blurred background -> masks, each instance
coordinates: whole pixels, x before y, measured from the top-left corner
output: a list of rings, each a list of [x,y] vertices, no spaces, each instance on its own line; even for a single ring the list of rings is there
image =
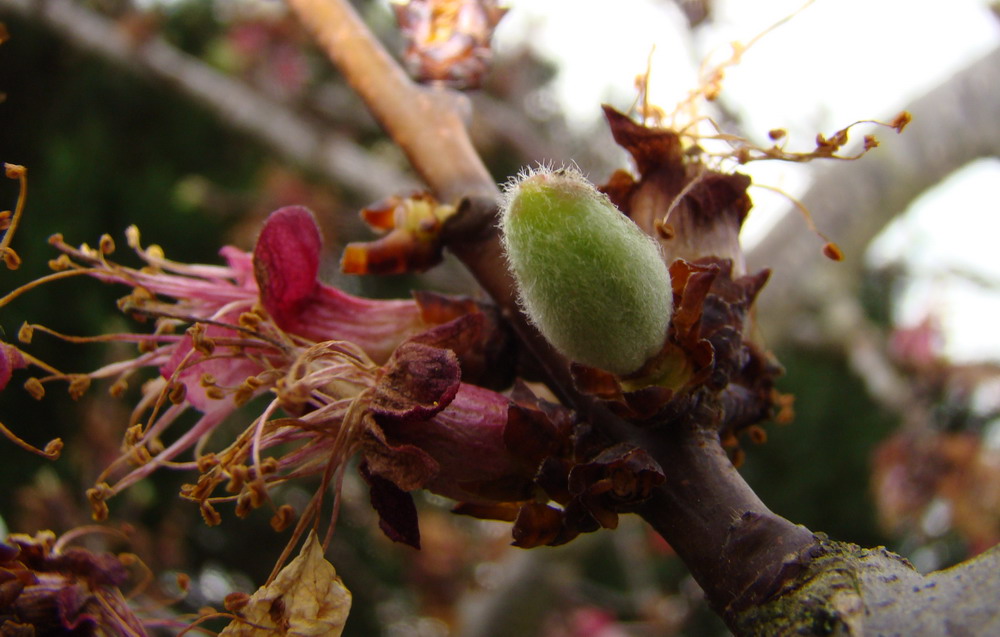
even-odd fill
[[[872,129],[883,144],[858,162],[759,163],[737,168],[784,194],[757,187],[745,237],[751,268],[772,267],[775,273],[759,303],[754,329],[787,369],[780,389],[795,396],[795,421],[768,427],[768,443],[749,448],[742,472],[768,505],[781,515],[838,539],[893,548],[925,571],[948,566],[1000,541],[1000,288],[1000,200],[993,191],[1000,178],[1000,28],[995,5],[979,0],[924,4],[892,0],[818,0],[756,42],[727,73],[722,95],[709,112],[724,130],[769,146],[768,130],[786,129],[788,149],[810,151],[817,133],[829,134],[859,119],[891,120],[904,107],[915,119],[903,135]],[[415,287],[469,293],[475,284],[451,261],[425,276],[347,277],[335,271],[344,244],[372,236],[356,217],[360,206],[418,185],[411,168],[281,2],[269,0],[0,0],[0,16],[9,38],[0,48],[0,160],[29,167],[27,212],[14,244],[25,262],[19,271],[3,273],[5,290],[42,275],[52,254],[45,238],[59,231],[73,244],[121,234],[132,223],[176,261],[215,262],[224,243],[250,249],[262,218],[284,204],[307,204],[323,223],[328,253],[327,281],[368,296],[402,296]],[[701,603],[700,592],[670,548],[635,519],[556,549],[512,550],[507,526],[452,516],[446,500],[421,495],[422,552],[391,544],[378,530],[363,485],[347,480],[342,516],[329,557],[355,597],[346,635],[604,637],[635,635],[726,635],[726,628]],[[628,162],[600,119],[602,101],[626,111],[637,98],[636,78],[649,72],[649,98],[668,111],[696,85],[703,59],[717,64],[732,56],[732,41],[745,43],[799,9],[800,2],[717,0],[513,0],[496,33],[494,67],[480,90],[470,92],[474,141],[498,183],[534,161],[574,162],[597,184]],[[84,491],[117,453],[129,408],[97,387],[77,403],[54,391],[38,404],[18,390],[18,378],[0,397],[0,419],[35,445],[61,435],[67,450],[58,462],[43,461],[4,443],[0,448],[0,532],[66,531],[90,520]],[[133,546],[169,595],[177,572],[190,574],[193,590],[173,609],[187,613],[263,583],[287,538],[270,530],[265,513],[207,528],[194,506],[175,497],[185,477],[164,472],[117,497],[111,516],[135,526]],[[45,287],[2,309],[0,324],[8,341],[26,319],[72,334],[98,334],[125,325],[113,302],[122,293],[90,281]],[[110,355],[106,349],[37,339],[30,351],[66,370],[91,370]],[[366,21],[394,52],[402,51],[403,41],[387,1],[355,1]],[[808,207],[818,228],[845,251],[843,263],[830,262],[789,196]],[[16,182],[0,183],[0,207],[14,206]],[[300,506],[314,487],[302,484],[284,496]]]

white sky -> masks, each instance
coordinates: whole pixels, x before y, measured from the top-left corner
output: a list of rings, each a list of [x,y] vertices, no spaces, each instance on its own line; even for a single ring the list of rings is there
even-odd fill
[[[1000,21],[988,11],[986,0],[952,0],[932,3],[909,0],[819,0],[758,42],[727,75],[723,93],[738,110],[748,133],[764,135],[770,128],[783,127],[808,151],[816,132],[830,133],[855,120],[875,118],[890,119],[906,104],[1000,43]],[[707,54],[728,57],[730,41],[745,42],[803,5],[802,0],[714,0],[714,23],[693,42],[676,7],[668,0],[509,0],[512,10],[498,28],[496,45],[499,55],[510,43],[528,38],[536,49],[556,62],[560,71],[553,88],[569,120],[583,127],[598,117],[601,101],[625,108],[635,97],[634,78],[645,71],[648,56],[655,43],[651,92],[655,102],[669,110],[695,84],[696,64]],[[903,259],[916,274],[897,311],[900,324],[917,323],[929,310],[937,315],[946,330],[946,353],[957,360],[1000,360],[1000,336],[985,344],[983,319],[1000,315],[1000,264],[995,243],[1000,234],[1000,205],[993,191],[1000,180],[1000,161],[981,161],[925,194],[873,247],[872,262]],[[756,180],[800,195],[808,185],[810,167],[760,161],[742,168]],[[754,190],[755,205],[744,233],[745,242],[754,243],[789,206],[780,196]],[[957,267],[994,281],[992,290],[943,273]],[[954,222],[960,210],[965,222]]]

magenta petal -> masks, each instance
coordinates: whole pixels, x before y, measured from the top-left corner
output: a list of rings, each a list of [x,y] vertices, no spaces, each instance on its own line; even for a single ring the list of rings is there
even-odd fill
[[[228,267],[233,270],[236,283],[239,287],[256,291],[256,282],[254,278],[254,270],[253,255],[233,246],[224,246],[219,250],[219,254],[226,260]]]
[[[16,348],[5,343],[0,342],[0,390],[4,389],[10,380],[14,370],[27,367],[27,363],[20,351]]]
[[[322,241],[319,229],[311,212],[302,206],[288,206],[273,212],[265,222],[254,250],[254,270],[264,307],[281,327],[296,316],[305,302],[311,299],[318,285],[319,263]]]
[[[489,502],[500,492],[527,497],[523,490],[531,483],[532,471],[526,472],[510,454],[504,442],[504,429],[507,422],[510,400],[501,394],[462,382],[456,395],[447,408],[428,420],[420,422],[384,422],[383,427],[388,443],[412,445],[426,452],[440,467],[425,487],[432,492],[464,502]]]
[[[402,341],[425,328],[416,302],[412,300],[374,300],[359,298],[318,282],[319,259],[322,245],[320,233],[312,214],[304,207],[292,206],[277,210],[269,216],[259,237],[254,252],[254,270],[263,306],[280,328],[287,332],[318,342],[330,340],[346,340],[359,344],[375,362],[383,362]]]
[[[355,297],[329,285],[318,284],[312,297],[303,303],[298,314],[287,314],[284,322],[275,320],[286,331],[319,342],[330,340],[347,340],[361,346],[373,361],[383,363],[402,341],[427,328],[421,318],[419,306],[412,300],[378,300]]]
[[[507,451],[503,438],[510,402],[505,396],[464,382],[448,407],[428,422],[396,427],[392,430],[399,433],[399,439],[420,447],[441,465],[438,476],[458,482],[495,479],[514,472],[512,459]]]

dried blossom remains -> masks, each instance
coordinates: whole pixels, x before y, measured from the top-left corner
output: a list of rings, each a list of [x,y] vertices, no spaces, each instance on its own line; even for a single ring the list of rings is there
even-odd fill
[[[404,55],[405,64],[418,82],[439,83],[458,89],[478,88],[482,83],[492,60],[491,40],[493,31],[508,9],[498,7],[496,0],[409,0],[392,5],[407,46]]]
[[[69,635],[84,637],[103,635],[144,636],[148,634],[144,623],[128,604],[121,590],[130,578],[129,565],[135,562],[134,556],[92,552],[83,548],[65,545],[70,535],[59,538],[47,530],[33,536],[15,534],[0,543],[0,634],[4,637],[19,637],[33,635]]]

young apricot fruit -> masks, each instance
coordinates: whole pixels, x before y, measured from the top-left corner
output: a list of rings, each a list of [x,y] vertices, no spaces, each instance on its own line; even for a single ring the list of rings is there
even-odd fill
[[[509,265],[516,280],[521,307],[538,329],[561,353],[574,361],[624,376],[634,372],[663,347],[672,310],[672,295],[669,274],[656,242],[630,220],[576,170],[539,168],[521,175],[507,186],[500,224]]]

